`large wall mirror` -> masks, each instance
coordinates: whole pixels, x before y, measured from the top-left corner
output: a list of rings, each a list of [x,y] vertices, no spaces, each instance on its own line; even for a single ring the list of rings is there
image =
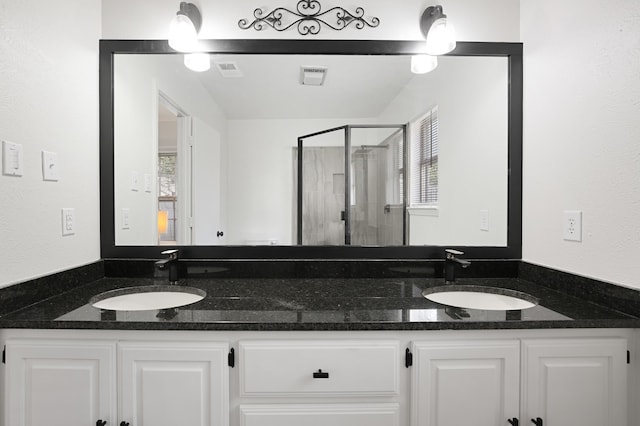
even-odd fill
[[[175,53],[164,40],[102,40],[100,45],[101,241],[103,258],[155,258],[166,248],[178,247],[185,258],[349,258],[441,258],[444,246],[462,249],[471,259],[521,258],[522,92],[522,45],[517,43],[460,43],[452,53],[440,57],[437,69],[425,74],[411,73],[411,55],[420,52],[421,42],[408,41],[204,40],[212,68],[201,73],[185,68],[183,55]]]

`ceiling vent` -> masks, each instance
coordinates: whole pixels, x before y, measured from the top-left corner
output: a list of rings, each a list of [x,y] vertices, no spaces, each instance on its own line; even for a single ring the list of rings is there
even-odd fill
[[[325,81],[327,71],[327,67],[320,67],[303,66],[301,69],[301,84],[303,85],[322,86]]]
[[[242,77],[243,75],[237,66],[236,62],[230,61],[220,61],[218,62],[214,62],[217,68],[223,77],[228,78],[233,78]]]

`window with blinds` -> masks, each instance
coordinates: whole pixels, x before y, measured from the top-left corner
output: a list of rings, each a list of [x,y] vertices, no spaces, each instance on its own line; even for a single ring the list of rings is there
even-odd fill
[[[429,206],[437,206],[438,198],[438,113],[437,106],[431,109],[425,114],[411,124],[410,159],[411,163],[410,186],[410,206],[414,207]]]

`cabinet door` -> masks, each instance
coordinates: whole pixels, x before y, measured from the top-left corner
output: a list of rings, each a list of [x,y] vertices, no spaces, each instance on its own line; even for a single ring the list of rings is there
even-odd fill
[[[439,342],[417,342],[413,344],[414,362],[412,374],[412,410],[411,414],[413,426],[443,426],[466,425],[485,426],[508,425],[507,419],[519,418],[519,341],[499,341],[453,342],[441,341]]]
[[[5,415],[5,424],[13,426],[88,425],[95,425],[98,420],[106,421],[110,424],[116,424],[115,383],[115,343],[83,341],[31,341],[13,340],[6,343],[6,393],[7,409]]]
[[[229,405],[228,384],[228,367],[227,363],[228,343],[147,342],[141,343],[123,342],[118,344],[119,370],[119,390],[120,420],[128,422],[135,426],[226,426],[228,422]]]
[[[335,426],[398,426],[399,404],[307,404],[279,405],[240,405],[240,426],[324,426],[328,425]]]
[[[627,398],[626,357],[627,343],[625,339],[579,339],[571,340],[523,340],[523,417],[528,425],[531,419],[541,418],[544,426],[627,426]]]

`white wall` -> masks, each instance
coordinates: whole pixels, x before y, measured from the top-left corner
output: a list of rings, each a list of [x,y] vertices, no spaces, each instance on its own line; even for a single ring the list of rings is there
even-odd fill
[[[636,0],[539,0],[521,2],[521,28],[525,51],[524,154],[524,208],[523,257],[526,261],[640,289],[640,3]],[[583,210],[583,242],[564,241],[562,237],[563,210]]]
[[[525,1],[501,0],[444,0],[440,2],[455,21],[460,40],[519,41],[525,42],[525,105],[524,260],[639,288],[640,214],[640,151],[638,122],[639,66],[638,41],[640,5],[636,0],[568,0],[561,2],[550,0]],[[169,17],[178,9],[174,0],[158,0],[151,5],[145,0],[59,0],[54,3],[35,0],[0,0],[0,47],[2,74],[0,81],[0,138],[23,144],[25,151],[25,175],[21,178],[0,176],[0,198],[4,207],[0,215],[0,286],[95,261],[99,258],[97,38],[166,38]],[[368,14],[382,18],[377,30],[325,32],[315,38],[419,39],[417,16],[433,2],[422,0],[405,0],[402,5],[384,0],[368,0],[364,8]],[[248,17],[257,5],[253,0],[231,1],[198,0],[204,16],[203,36],[214,38],[301,38],[293,31],[287,33],[244,31],[237,28],[237,19]],[[562,210],[581,209],[584,214],[584,242],[571,244],[561,239]],[[59,183],[41,181],[40,150],[57,151],[61,174]],[[61,238],[60,211],[62,207],[76,207],[76,236]],[[282,2],[260,2],[263,7],[281,6]]]
[[[21,178],[0,177],[0,199],[5,207],[0,214],[0,286],[89,263],[99,259],[98,142],[98,39],[166,38],[170,17],[177,11],[178,1],[158,0],[151,3],[147,0],[59,0],[55,2],[36,0],[0,0],[0,48],[2,76],[0,80],[0,138],[22,143],[25,149],[25,175]],[[442,5],[455,22],[460,40],[519,41],[519,3],[512,0],[442,0]],[[317,38],[389,39],[419,39],[418,17],[432,2],[425,0],[403,0],[402,5],[384,0],[368,0],[363,7],[368,15],[381,17],[379,28],[366,30],[324,31]],[[294,31],[279,33],[240,30],[236,23],[241,18],[250,18],[254,7],[280,7],[282,2],[270,1],[257,4],[252,0],[225,2],[221,0],[197,0],[204,17],[202,36],[209,38],[302,38]],[[40,153],[42,149],[56,151],[62,172],[58,183],[42,182],[40,173]],[[61,238],[61,207],[75,207],[77,229],[75,236]],[[345,7],[362,6],[356,2]]]
[[[98,41],[101,31],[100,0],[60,0],[53,2],[33,0],[0,0],[0,139],[22,144],[24,151],[24,175],[20,177],[0,176],[0,287],[99,260],[98,105]],[[60,179],[56,182],[42,181],[41,150],[57,152]],[[62,237],[61,212],[62,207],[76,208],[76,235]]]
[[[375,16],[380,18],[380,24],[377,28],[360,30],[347,29],[342,31],[322,30],[319,35],[305,38],[346,39],[422,39],[418,20],[425,8],[440,3],[455,25],[459,40],[472,41],[519,41],[519,2],[511,0],[404,0],[397,2],[386,0],[367,0],[353,2],[323,1],[323,10],[339,5],[351,11],[360,6],[364,8],[366,17]],[[122,39],[167,39],[169,21],[178,9],[179,2],[174,0],[154,0],[151,7],[149,0],[103,0],[103,38]],[[204,19],[200,35],[205,38],[302,38],[294,28],[286,32],[245,30],[239,29],[238,22],[241,18],[251,19],[255,8],[260,7],[268,11],[281,6],[293,9],[299,0],[237,0],[233,1],[213,0],[196,0]]]

